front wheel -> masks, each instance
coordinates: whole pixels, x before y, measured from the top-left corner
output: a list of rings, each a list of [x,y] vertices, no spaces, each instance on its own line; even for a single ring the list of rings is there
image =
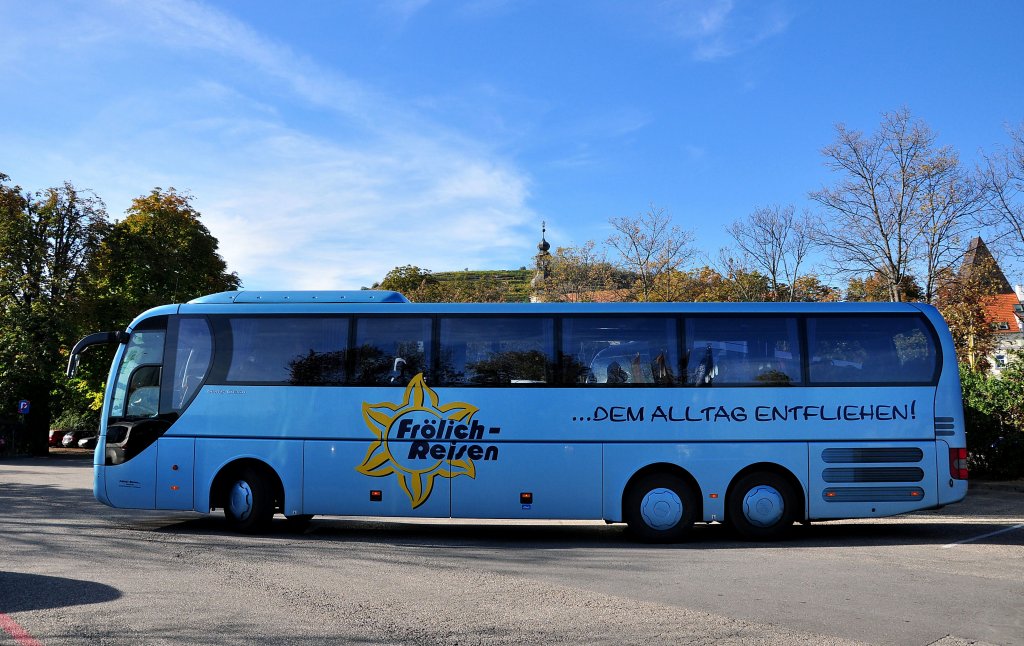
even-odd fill
[[[229,479],[225,499],[224,513],[228,526],[235,531],[243,533],[256,533],[264,531],[269,527],[274,511],[274,505],[270,487],[266,479],[256,469],[246,468],[235,477]]]
[[[684,538],[695,521],[698,503],[696,495],[683,479],[670,473],[654,473],[643,477],[629,487],[625,496],[623,514],[631,533],[642,541],[656,543],[678,542]]]
[[[741,537],[750,540],[776,540],[784,536],[790,529],[798,514],[799,499],[791,483],[781,475],[770,472],[755,472],[740,479],[733,488],[727,503],[727,519]]]

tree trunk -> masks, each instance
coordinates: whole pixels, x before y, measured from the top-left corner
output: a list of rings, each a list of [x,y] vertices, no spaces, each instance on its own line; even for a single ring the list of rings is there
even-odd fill
[[[48,455],[48,438],[51,420],[50,399],[50,393],[45,385],[34,384],[29,386],[26,393],[22,398],[30,401],[30,412],[24,416],[29,442],[29,449],[32,455],[43,456]]]

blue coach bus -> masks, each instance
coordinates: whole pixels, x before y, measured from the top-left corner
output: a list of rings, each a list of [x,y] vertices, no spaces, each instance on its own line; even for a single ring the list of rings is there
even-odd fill
[[[95,459],[94,493],[99,501],[117,508],[223,511],[230,527],[247,532],[265,530],[276,513],[301,523],[315,515],[503,519],[596,519],[625,524],[640,540],[666,542],[682,540],[695,522],[725,522],[751,540],[779,538],[795,521],[881,517],[962,501],[967,491],[966,442],[958,371],[948,327],[929,305],[900,303],[818,304],[710,303],[632,304],[413,304],[396,292],[236,292],[215,294],[150,310],[134,320],[126,331],[91,334],[73,348],[69,373],[86,347],[101,343],[119,344],[109,377]]]

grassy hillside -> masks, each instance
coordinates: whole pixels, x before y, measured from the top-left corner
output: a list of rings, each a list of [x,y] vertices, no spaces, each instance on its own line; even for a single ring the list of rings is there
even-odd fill
[[[535,272],[529,269],[518,269],[516,270],[475,270],[448,272],[439,272],[431,274],[440,282],[455,282],[464,281],[471,282],[484,280],[497,282],[506,287],[512,300],[525,302],[529,301],[530,291],[530,284]]]

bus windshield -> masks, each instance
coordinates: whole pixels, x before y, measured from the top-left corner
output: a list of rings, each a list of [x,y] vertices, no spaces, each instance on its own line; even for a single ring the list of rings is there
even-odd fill
[[[110,420],[132,419],[152,417],[159,413],[159,392],[166,332],[164,329],[147,329],[134,331],[126,348],[116,377],[111,404]]]

